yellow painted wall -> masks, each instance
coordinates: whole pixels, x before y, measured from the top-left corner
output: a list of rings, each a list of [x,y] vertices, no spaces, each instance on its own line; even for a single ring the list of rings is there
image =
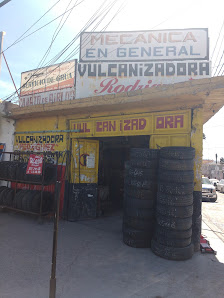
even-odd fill
[[[16,121],[16,132],[52,130],[81,129],[81,132],[75,133],[65,133],[61,132],[47,133],[37,133],[15,134],[15,149],[21,150],[46,151],[60,151],[69,150],[71,144],[70,139],[75,138],[103,137],[137,135],[151,135],[150,142],[150,148],[156,148],[164,146],[191,146],[196,149],[195,168],[195,190],[201,191],[201,174],[202,152],[202,146],[203,112],[201,108],[193,109],[193,115],[190,110],[182,110],[162,112],[146,113],[132,113],[124,115],[114,115],[112,110],[110,116],[95,117],[93,114],[91,118],[86,115],[81,115],[77,118],[72,115],[66,116],[55,116],[30,119],[22,119]]]

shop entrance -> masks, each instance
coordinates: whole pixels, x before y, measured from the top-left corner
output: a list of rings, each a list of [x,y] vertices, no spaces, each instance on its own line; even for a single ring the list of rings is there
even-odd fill
[[[73,205],[69,204],[71,208],[81,208],[82,212],[75,213],[80,217],[88,217],[88,213],[92,217],[103,215],[113,214],[122,209],[123,205],[124,179],[125,177],[125,163],[129,158],[130,148],[149,148],[149,144],[150,136],[123,136],[121,137],[109,137],[94,139],[87,138],[85,139],[72,139],[72,152],[73,156],[71,164],[71,181],[76,194],[76,198],[73,197]],[[94,212],[90,212],[90,208],[95,208]]]

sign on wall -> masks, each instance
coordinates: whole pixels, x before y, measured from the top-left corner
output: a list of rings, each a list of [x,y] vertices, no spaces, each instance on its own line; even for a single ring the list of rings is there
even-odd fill
[[[66,138],[65,133],[44,133],[40,134],[36,133],[28,134],[30,133],[24,134],[17,134],[16,132],[14,143],[14,150],[24,151],[41,152],[49,152],[49,154],[47,154],[47,161],[53,163],[54,163],[55,159],[55,156],[50,154],[50,152],[54,152],[56,151],[58,152],[59,160],[60,164],[65,162],[64,153],[65,148],[66,150]]]
[[[196,61],[164,62],[130,63],[126,62],[120,63],[79,63],[77,68],[76,85],[76,98],[83,98],[93,96],[117,93],[132,91],[167,84],[172,84],[185,81],[210,77],[210,63],[207,61]]]
[[[129,115],[88,119],[70,120],[70,129],[80,130],[71,134],[74,137],[103,137],[120,136],[143,135],[159,134],[182,133],[186,133],[190,132],[191,127],[190,116],[190,111],[172,111],[165,113],[150,113],[134,115]]]
[[[19,100],[19,106],[22,107],[34,105],[51,103],[58,102],[75,99],[75,90],[74,85],[73,87],[67,88],[51,91],[44,92],[31,94],[25,95],[20,97]]]
[[[28,165],[27,164],[26,174],[42,175],[43,159],[43,155],[39,155],[31,154],[29,158]]]
[[[75,74],[76,60],[74,60],[63,63],[49,66],[49,67],[42,68],[21,73],[21,81],[20,104],[21,107],[26,106],[68,100],[75,98]]]
[[[95,62],[99,61],[103,62],[110,61],[150,61],[185,60],[209,60],[208,43],[208,31],[205,27],[200,29],[183,29],[167,30],[145,31],[119,32],[83,32],[81,36],[80,55],[80,62]]]

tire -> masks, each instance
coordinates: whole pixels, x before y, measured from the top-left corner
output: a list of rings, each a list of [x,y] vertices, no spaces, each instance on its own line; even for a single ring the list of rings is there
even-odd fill
[[[159,150],[155,149],[141,148],[131,148],[130,151],[130,159],[136,159],[149,160],[158,159],[159,155]]]
[[[210,202],[216,202],[217,201],[217,197],[216,198],[212,198],[211,197]]]
[[[15,208],[20,209],[18,210],[22,210],[22,200],[24,196],[25,196],[28,191],[29,193],[29,190],[23,190],[19,191],[17,194],[16,192],[15,201]]]
[[[141,231],[133,229],[128,228],[125,224],[123,227],[123,242],[129,246],[137,248],[146,248],[150,247],[151,240],[152,236],[152,233],[151,236],[148,232],[144,231]]]
[[[158,191],[164,193],[172,195],[182,195],[193,194],[194,186],[194,184],[192,183],[181,184],[160,182],[158,184]]]
[[[138,179],[130,177],[125,177],[125,185],[127,185],[133,187],[144,189],[148,189],[155,188],[156,182],[149,179],[144,178],[142,179]]]
[[[8,166],[9,162],[7,161],[4,161],[0,162],[0,178],[4,179],[8,179]]]
[[[154,202],[155,201],[151,199],[147,200],[136,199],[130,196],[126,195],[124,195],[124,206],[130,207],[133,208],[144,208],[148,209],[149,208],[153,208]]]
[[[13,206],[14,195],[15,193],[14,189],[9,189],[9,191],[8,191],[5,203],[6,206],[11,207]]]
[[[4,191],[8,188],[5,186],[1,186],[0,189],[0,205],[3,205],[3,195]]]
[[[0,186],[0,193],[6,188],[8,187],[5,186]]]
[[[160,153],[160,157],[168,159],[181,160],[189,160],[194,159],[195,155],[195,149],[192,147],[185,147],[179,146],[176,146],[172,147],[165,147],[161,148]]]
[[[32,211],[32,201],[33,197],[37,191],[30,190],[23,196],[22,201],[22,209],[26,211]]]
[[[125,224],[123,224],[123,233],[127,235],[130,238],[137,240],[146,240],[151,237],[152,239],[152,235],[147,231],[141,230],[130,228]]]
[[[159,175],[159,180],[161,181],[175,183],[184,183],[182,184],[189,183],[193,183],[194,181],[194,171],[176,171],[162,170],[164,171],[160,171],[158,177]]]
[[[156,209],[156,211],[160,214],[167,216],[169,216],[177,218],[184,218],[191,217],[193,214],[193,205],[187,206],[177,206],[179,207],[174,206],[170,206],[159,204],[157,204]]]
[[[10,189],[8,188],[4,189],[1,193],[1,201],[3,206],[7,206],[7,196]]]
[[[181,248],[185,247],[191,244],[191,237],[182,239],[174,238],[169,238],[161,237],[157,235],[156,235],[154,239],[159,243],[166,246],[170,247],[174,247]]]
[[[197,217],[201,215],[202,201],[202,192],[200,191],[194,191],[193,194],[193,217]]]
[[[123,221],[126,226],[134,229],[150,231],[152,232],[152,228],[153,230],[154,223],[153,219],[149,220],[147,220],[136,218],[130,217],[124,214]]]
[[[26,173],[27,163],[20,163],[17,169],[17,180],[22,182],[26,181],[27,177]]]
[[[44,182],[48,184],[53,183],[57,182],[56,181],[57,170],[57,166],[53,164],[46,163],[45,165],[44,178]]]
[[[132,167],[126,166],[126,168],[125,172],[126,176],[132,177],[138,179],[143,179],[145,178],[152,179],[156,180],[157,178],[157,171],[154,169],[148,169]]]
[[[150,248],[151,241],[150,240],[150,239],[141,240],[137,240],[130,238],[124,233],[123,236],[123,242],[127,245],[134,248]]]
[[[187,230],[191,228],[192,226],[192,217],[184,218],[177,218],[165,216],[161,215],[157,213],[156,216],[156,222],[157,222],[159,226],[170,229],[175,230]]]
[[[170,239],[175,238],[181,239],[190,238],[192,235],[192,228],[185,230],[173,230],[161,227],[162,226],[156,225],[155,230],[155,235],[159,235],[161,237],[172,238]]]
[[[194,167],[194,160],[176,160],[160,158],[159,163],[159,169],[173,171],[192,171]]]
[[[132,187],[128,185],[124,185],[124,191],[125,195],[129,196],[129,195],[137,199],[146,200],[151,200],[155,198],[156,196],[156,190],[157,186],[155,185],[150,189],[144,189]]]
[[[32,212],[39,213],[40,211],[40,207],[41,195],[40,191],[38,192],[33,196],[32,201]],[[42,210],[43,212],[43,207]]]
[[[157,203],[164,204],[165,204],[168,206],[188,206],[193,204],[193,194],[183,195],[172,195],[160,192],[158,192],[157,195]]]
[[[159,163],[158,159],[146,160],[145,160],[134,159],[129,161],[129,165],[132,167],[147,169],[155,169],[155,171],[158,167],[158,163]]]
[[[160,244],[153,239],[151,243],[151,248],[154,253],[159,256],[166,259],[173,260],[177,260],[177,261],[190,259],[193,255],[194,251],[194,247],[192,243],[188,246],[183,248],[178,248],[170,247]]]
[[[126,207],[124,209],[124,214],[130,217],[138,218],[141,219],[145,219],[145,220],[149,219],[149,220],[153,218],[154,210],[152,209],[147,209],[141,208],[143,209],[137,208],[139,209],[134,208]]]
[[[9,164],[8,171],[8,179],[12,180],[16,180],[16,176],[17,168],[19,164],[19,162],[13,161]]]

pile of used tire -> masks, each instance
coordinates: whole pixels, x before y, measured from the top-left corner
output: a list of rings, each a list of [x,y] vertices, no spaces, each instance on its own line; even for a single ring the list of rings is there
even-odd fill
[[[7,187],[5,186],[1,186],[0,189],[0,206],[5,206],[12,207],[13,205],[13,200],[15,192],[15,190]]]
[[[12,207],[20,210],[31,211],[29,212],[39,213],[40,211],[41,191],[31,190],[17,190],[16,195],[15,194],[15,189],[9,188],[5,186],[1,186],[0,189],[0,206]],[[42,212],[48,212],[52,211],[53,205],[53,196],[51,193],[47,192],[43,192],[43,199]]]
[[[125,172],[124,195],[124,207],[123,230],[123,240],[125,244],[137,248],[150,247],[152,238],[154,218],[154,212],[153,208],[156,197],[157,187],[158,154],[159,150],[141,148],[132,148],[130,151],[130,161],[125,162]]]
[[[1,162],[0,163],[0,177],[1,179],[12,180],[17,180],[23,182],[37,183],[41,183],[42,181],[42,176],[40,175],[27,175],[26,172],[27,167],[28,163],[13,161],[3,161]],[[46,163],[45,162],[44,177],[44,184],[48,184],[53,183],[56,181],[56,166],[52,164]]]
[[[160,150],[159,169],[158,189],[156,207],[156,222],[153,239],[151,244],[152,250],[155,254],[161,257],[172,260],[185,260],[192,257],[194,250],[194,246],[192,243],[192,224],[193,206],[194,174],[193,170],[194,164],[195,149],[191,147],[165,147]]]
[[[192,242],[194,245],[194,251],[199,251],[200,249],[200,242],[201,230],[202,218],[201,214],[202,200],[202,193],[199,191],[194,191],[193,196],[193,208],[192,227]]]
[[[40,212],[41,192],[42,191],[32,190],[21,190],[16,193],[13,203],[13,207],[17,209],[31,212],[38,213]],[[53,198],[51,193],[47,192],[43,192],[42,211],[43,212],[49,212],[52,210],[53,204]]]

